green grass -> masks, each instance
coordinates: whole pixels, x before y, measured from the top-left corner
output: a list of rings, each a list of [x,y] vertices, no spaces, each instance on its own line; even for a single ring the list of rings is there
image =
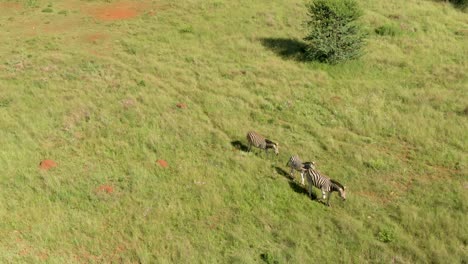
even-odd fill
[[[359,1],[365,12],[362,22],[370,31],[365,57],[337,66],[302,62],[299,48],[305,32],[301,26],[306,17],[304,1],[167,1],[149,2],[142,15],[128,20],[103,22],[92,18],[86,10],[112,1],[35,1],[24,3],[22,8],[0,8],[0,208],[0,262],[5,263],[238,263],[429,263],[468,263],[467,170],[468,45],[467,39],[468,16],[450,4],[430,1]],[[304,189],[286,179],[280,173],[291,153],[317,162],[319,170],[348,186],[348,201],[342,202],[333,194],[330,208],[308,198]],[[252,128],[280,143],[280,156],[267,158],[261,151],[246,153],[235,149],[230,142],[239,140],[245,143],[245,133]],[[399,34],[381,36],[373,32],[383,24],[399,27]],[[42,159],[54,159],[59,166],[49,171],[41,171],[37,166]],[[111,185],[115,191],[109,194],[98,191],[100,185]],[[41,12],[49,5],[68,14]],[[156,164],[157,159],[167,160],[170,166],[164,170]],[[187,103],[188,109],[176,108],[178,102]]]

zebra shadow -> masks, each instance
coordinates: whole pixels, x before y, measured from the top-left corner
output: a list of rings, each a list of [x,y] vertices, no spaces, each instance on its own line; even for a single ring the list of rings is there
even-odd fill
[[[307,195],[308,197],[308,192],[306,188],[300,184],[295,181],[294,178],[292,178],[288,172],[283,169],[279,167],[275,167],[276,172],[280,175],[284,177],[288,180],[289,185],[292,190],[297,193]],[[312,194],[312,200],[317,200],[317,196],[313,191]]]
[[[275,167],[276,172],[280,175],[284,177],[289,180],[293,180],[293,178],[291,178],[290,174],[286,171],[280,167]]]
[[[248,152],[248,147],[241,142],[242,141],[236,140],[234,141],[232,141],[231,144],[233,147],[239,150],[244,152]]]

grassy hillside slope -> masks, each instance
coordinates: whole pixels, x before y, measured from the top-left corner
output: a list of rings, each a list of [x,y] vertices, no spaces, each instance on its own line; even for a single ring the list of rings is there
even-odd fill
[[[358,1],[365,12],[362,21],[369,33],[365,56],[359,60],[335,66],[303,62],[300,53],[301,39],[305,34],[301,25],[306,18],[304,1],[235,1],[211,0],[114,2],[110,1],[1,1],[0,6],[0,244],[0,262],[5,263],[156,263],[319,263],[468,263],[468,227],[467,160],[468,138],[468,16],[448,3],[416,0]],[[284,176],[286,162],[291,153],[317,162],[320,171],[348,186],[348,201],[342,202],[333,194],[330,208],[308,198],[303,187]],[[259,151],[247,153],[234,147],[231,142],[245,142],[245,134],[251,128],[280,143],[280,156],[268,158]],[[384,25],[395,28],[395,36],[375,34],[374,29]],[[43,159],[53,159],[59,166],[42,171],[37,164]],[[130,10],[134,17],[122,20],[111,17],[110,7],[117,13]],[[165,169],[155,162],[161,158],[170,165]],[[176,103],[185,103],[187,108],[177,108]]]

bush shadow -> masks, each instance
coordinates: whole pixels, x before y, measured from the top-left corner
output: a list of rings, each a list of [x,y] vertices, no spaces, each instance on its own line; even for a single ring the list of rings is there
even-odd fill
[[[241,142],[242,141],[237,140],[236,141],[232,141],[231,144],[233,147],[239,150],[244,152],[248,152],[248,147]]]
[[[305,54],[306,48],[306,44],[303,42],[295,39],[283,38],[261,38],[260,41],[263,46],[271,50],[281,57],[285,59],[292,59],[298,61],[303,62],[307,61]]]
[[[450,0],[447,2],[450,2],[454,7],[460,9],[458,10],[464,11],[462,12],[468,11],[468,3],[467,1],[459,0]]]

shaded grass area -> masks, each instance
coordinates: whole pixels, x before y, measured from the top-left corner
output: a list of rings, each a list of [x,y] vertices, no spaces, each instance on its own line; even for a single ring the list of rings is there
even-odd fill
[[[306,45],[304,42],[293,39],[283,38],[263,38],[259,40],[263,43],[261,44],[270,49],[283,58],[288,59],[292,59],[298,61],[305,62],[306,60],[305,53]]]
[[[188,3],[148,2],[148,8],[134,19],[104,22],[96,20],[79,7],[84,2],[34,1],[18,10],[10,1],[0,11],[0,82],[0,217],[0,256],[1,262],[35,263],[188,262],[272,262],[309,263],[313,261],[355,263],[466,262],[467,222],[466,163],[467,54],[466,37],[463,33],[466,16],[449,6],[443,9],[432,1],[360,2],[367,12],[363,21],[372,31],[387,23],[399,28],[398,34],[375,34],[370,37],[366,54],[361,60],[335,66],[301,62],[301,24],[304,18],[302,2],[260,1],[196,1]],[[348,200],[342,203],[334,193],[329,208],[308,198],[306,189],[290,178],[285,163],[292,154],[298,154],[305,160],[315,160],[320,170],[349,187]],[[274,157],[256,149],[250,153],[246,152],[245,132],[252,129],[280,143],[280,156]],[[50,171],[38,170],[38,163],[48,157],[59,165]],[[67,15],[42,12],[49,4],[53,10],[68,10]],[[106,5],[106,1],[86,1],[87,8]],[[168,161],[165,169],[155,162],[160,159]],[[101,186],[112,186],[112,192],[102,191]],[[181,101],[187,108],[176,107]]]
[[[238,150],[245,152],[248,152],[248,146],[243,143],[239,140],[236,140],[231,142],[231,145]]]

